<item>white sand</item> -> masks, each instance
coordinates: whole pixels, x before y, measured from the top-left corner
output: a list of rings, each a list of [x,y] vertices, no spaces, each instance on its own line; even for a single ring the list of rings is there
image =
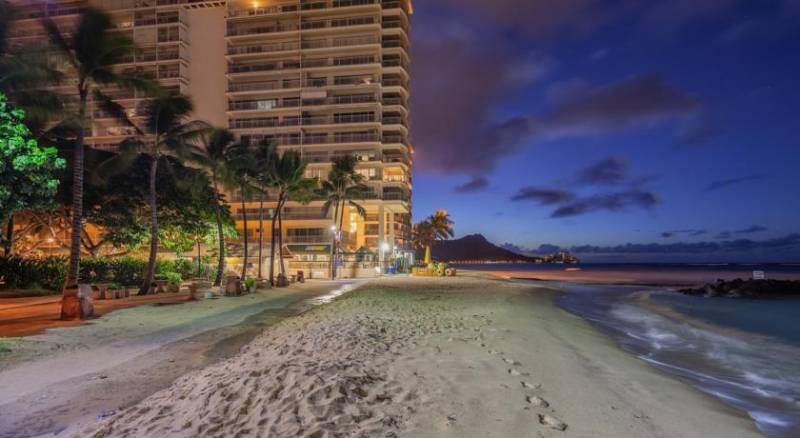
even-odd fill
[[[359,282],[337,282],[316,281],[283,289],[275,289],[235,298],[221,298],[175,305],[134,307],[113,312],[82,326],[49,329],[43,334],[16,339],[11,352],[0,355],[0,438],[41,435],[45,433],[72,436],[68,433],[57,434],[69,426],[74,428],[137,402],[170,385],[180,376],[236,354],[240,348],[268,326],[317,304],[330,294],[353,287]]]
[[[315,437],[341,436],[412,437],[735,437],[758,436],[751,420],[687,386],[660,373],[618,349],[611,341],[580,319],[557,309],[552,303],[554,292],[506,282],[473,277],[453,279],[391,279],[375,281],[372,285],[268,329],[233,358],[181,378],[170,387],[80,433],[75,436],[176,437],[232,437],[236,436]]]

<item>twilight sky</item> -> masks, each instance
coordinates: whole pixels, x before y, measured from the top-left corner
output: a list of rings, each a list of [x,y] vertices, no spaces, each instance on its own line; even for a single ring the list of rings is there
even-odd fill
[[[416,0],[413,31],[412,116],[416,161],[414,208],[416,220],[440,207],[449,210],[456,222],[458,236],[480,232],[498,244],[508,242],[527,249],[573,248],[589,261],[800,261],[800,34],[800,0],[445,0]]]

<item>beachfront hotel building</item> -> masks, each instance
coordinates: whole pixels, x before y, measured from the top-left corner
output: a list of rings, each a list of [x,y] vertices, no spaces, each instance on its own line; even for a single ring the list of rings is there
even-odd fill
[[[259,0],[251,1],[135,0],[43,1],[11,0],[21,12],[10,33],[11,47],[24,47],[45,37],[38,20],[50,16],[65,33],[75,26],[80,9],[92,5],[110,13],[118,30],[133,39],[139,50],[119,68],[147,72],[167,87],[192,97],[196,107],[194,117],[231,130],[242,142],[254,144],[267,138],[282,150],[298,150],[309,163],[307,176],[325,179],[336,156],[348,154],[358,157],[358,169],[373,191],[362,203],[368,212],[363,218],[353,210],[345,213],[345,228],[339,244],[345,253],[358,254],[357,260],[380,260],[383,264],[408,255],[410,231],[413,149],[410,139],[409,110],[410,23],[413,10],[411,0]],[[322,275],[328,264],[332,238],[332,213],[325,214],[320,200],[307,205],[288,204],[284,214],[284,242],[291,256],[289,270],[305,270],[307,275]],[[133,132],[96,108],[88,144],[97,148],[112,149]],[[134,92],[110,90],[110,94],[135,117],[142,98]],[[251,241],[258,241],[259,202],[248,199],[246,205]],[[244,219],[237,192],[227,196],[241,232]],[[271,217],[273,204],[267,203],[266,221]],[[352,271],[367,267],[353,264]]]

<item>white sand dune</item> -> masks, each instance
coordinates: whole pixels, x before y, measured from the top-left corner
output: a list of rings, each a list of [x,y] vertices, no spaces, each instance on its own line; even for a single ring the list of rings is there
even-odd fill
[[[181,377],[172,386],[82,432],[80,436],[109,437],[426,437],[538,437],[542,436],[587,437],[719,437],[758,436],[750,420],[685,385],[659,373],[624,353],[583,321],[557,309],[552,303],[553,292],[496,280],[465,276],[457,279],[382,279],[314,310],[282,322],[263,333],[236,356],[211,367]]]

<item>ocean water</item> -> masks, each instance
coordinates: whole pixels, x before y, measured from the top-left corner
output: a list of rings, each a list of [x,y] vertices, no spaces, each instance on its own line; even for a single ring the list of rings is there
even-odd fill
[[[800,437],[800,299],[778,299],[764,300],[710,298],[686,296],[664,287],[621,285],[580,284],[571,282],[533,282],[564,290],[556,301],[561,307],[584,318],[614,338],[625,350],[650,364],[747,413],[755,422],[760,431],[770,437]],[[692,266],[635,265],[634,270],[687,270],[696,275],[704,267]],[[477,269],[494,270],[522,270],[520,265],[499,267],[484,266]],[[799,266],[782,266],[783,273],[800,274]],[[595,270],[609,269],[620,270],[620,265],[594,266]],[[775,272],[777,266],[745,267]],[[562,269],[566,267],[541,267],[531,266],[529,270]],[[713,266],[713,274],[719,273],[720,266]]]

